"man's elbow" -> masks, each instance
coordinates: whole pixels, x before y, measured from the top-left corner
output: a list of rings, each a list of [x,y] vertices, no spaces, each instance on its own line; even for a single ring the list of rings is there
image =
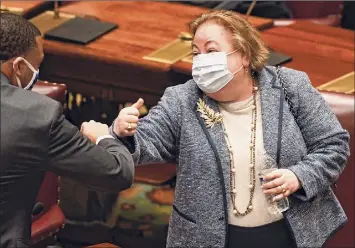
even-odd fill
[[[132,186],[133,182],[133,177],[130,181],[130,179],[123,180],[123,181],[120,185],[120,191],[122,191],[128,189]]]
[[[125,159],[121,159],[119,166],[117,170],[116,177],[117,183],[120,191],[123,190],[130,188],[132,186],[134,179],[134,165],[132,157],[127,158],[126,156]]]
[[[127,171],[123,177],[121,177],[122,181],[118,183],[121,185],[120,189],[121,191],[129,188],[132,186],[134,179],[134,169],[133,162],[131,168],[128,172]]]

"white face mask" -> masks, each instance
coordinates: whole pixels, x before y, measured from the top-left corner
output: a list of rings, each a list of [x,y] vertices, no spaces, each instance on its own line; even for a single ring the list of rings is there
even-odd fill
[[[25,59],[21,57],[17,57],[13,63],[14,64],[20,61],[21,60],[23,60],[25,63],[33,73],[33,75],[30,81],[24,89],[27,90],[31,90],[37,81],[39,76],[39,70],[35,70],[33,66]],[[19,87],[22,88],[24,88],[23,87],[20,80],[18,76],[16,74],[16,79]]]
[[[226,52],[216,52],[196,55],[193,59],[192,74],[193,79],[201,90],[206,93],[214,93],[218,91],[228,84],[233,78],[235,74],[242,70],[243,64],[239,69],[233,73],[228,70],[227,61],[227,56],[237,51],[237,50],[227,54]]]

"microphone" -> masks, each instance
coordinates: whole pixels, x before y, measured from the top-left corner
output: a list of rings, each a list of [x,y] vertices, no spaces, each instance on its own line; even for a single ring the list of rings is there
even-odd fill
[[[245,17],[247,21],[248,19],[248,18],[250,15],[256,4],[257,0],[253,0],[253,1],[250,5],[247,11]]]
[[[37,202],[34,206],[32,212],[32,216],[36,216],[40,214],[43,210],[44,208],[44,204],[41,202]]]
[[[54,0],[54,14],[53,19],[59,19],[60,17],[59,7],[58,4],[58,0]]]

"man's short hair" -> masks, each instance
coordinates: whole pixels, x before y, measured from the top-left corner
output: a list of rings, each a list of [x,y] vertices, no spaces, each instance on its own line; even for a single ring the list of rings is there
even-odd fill
[[[36,46],[36,37],[41,35],[41,33],[37,27],[22,17],[16,14],[6,12],[0,14],[0,61],[6,61],[12,58],[22,55],[26,54],[28,51]]]

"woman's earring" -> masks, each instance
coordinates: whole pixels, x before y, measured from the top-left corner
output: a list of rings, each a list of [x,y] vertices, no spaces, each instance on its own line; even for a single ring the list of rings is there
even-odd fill
[[[249,68],[245,67],[245,72],[248,73],[248,69]]]

